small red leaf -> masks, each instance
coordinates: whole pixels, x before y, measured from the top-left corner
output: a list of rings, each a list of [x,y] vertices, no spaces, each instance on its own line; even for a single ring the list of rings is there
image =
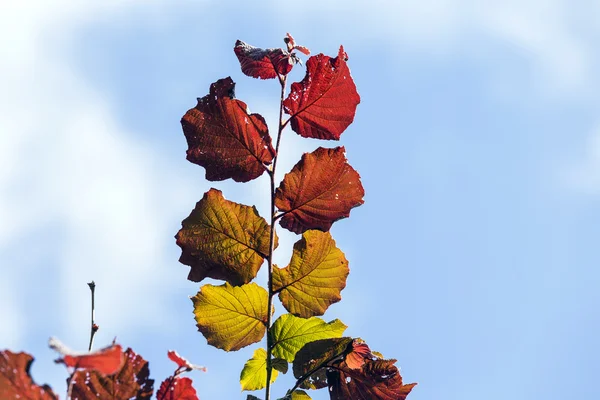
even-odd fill
[[[294,46],[294,49],[299,51],[306,55],[310,55],[310,51],[307,47],[303,46]]]
[[[186,359],[178,354],[175,350],[170,350],[169,352],[168,350],[168,355],[169,359],[170,359],[177,364],[179,368],[184,368],[188,370],[194,370],[192,369],[200,370],[204,372],[208,370],[204,367],[192,364]]]
[[[72,398],[82,400],[113,399],[150,399],[153,393],[153,387],[154,381],[149,378],[149,371],[148,362],[134,352],[129,348],[123,354],[125,362],[119,371],[111,375],[105,376],[95,371],[81,370],[77,371],[72,377]]]
[[[281,211],[285,213],[280,222],[281,226],[295,233],[302,233],[309,229],[329,230],[333,222],[343,218],[348,217],[351,209],[363,203],[364,190],[361,183],[359,174],[347,163],[344,153],[344,147],[329,149],[319,148],[311,153],[305,153],[299,163],[295,165],[291,172],[286,174],[276,193],[275,205]]]
[[[310,57],[306,64],[306,75],[301,82],[292,84],[290,94],[283,103],[285,112],[290,115],[291,127],[295,132],[304,137],[338,141],[342,133],[353,121],[357,105],[361,102],[346,62],[347,56],[341,45],[337,58],[333,58],[321,54]]]
[[[58,400],[58,396],[54,394],[50,387],[46,385],[40,386],[35,384],[30,374],[30,369],[34,359],[32,356],[26,353],[14,353],[8,350],[0,351],[0,399],[15,399],[46,400]]]
[[[357,369],[363,366],[367,359],[372,359],[373,356],[368,345],[360,340],[358,339],[354,339],[352,345],[352,351],[346,355],[345,359],[346,363],[350,369]]]
[[[242,41],[237,40],[234,49],[234,51],[241,65],[242,72],[248,76],[263,79],[271,79],[275,78],[279,75],[287,75],[291,70],[294,64],[290,54],[280,49],[263,49],[252,46]]]
[[[256,178],[264,173],[266,165],[270,164],[275,154],[264,118],[258,114],[248,114],[246,103],[232,98],[235,84],[229,76],[212,84],[208,95],[198,100],[197,106],[191,109],[183,116],[181,123],[188,143],[187,158],[190,162],[203,166],[206,170],[206,179],[210,181],[218,181],[232,178],[238,182],[246,182]]]
[[[199,400],[196,392],[192,385],[192,379],[185,377],[170,377],[163,381],[157,393],[157,400]]]

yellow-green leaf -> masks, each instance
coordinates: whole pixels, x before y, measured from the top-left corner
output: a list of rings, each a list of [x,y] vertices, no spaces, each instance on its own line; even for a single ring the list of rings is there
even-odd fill
[[[321,339],[338,338],[342,336],[347,326],[337,319],[327,323],[320,318],[314,317],[306,319],[297,317],[291,314],[284,314],[278,318],[272,326],[271,333],[273,340],[273,355],[291,362],[293,361],[296,354],[306,343]]]
[[[262,389],[266,386],[267,374],[266,368],[267,362],[267,353],[265,349],[259,347],[254,353],[252,358],[246,362],[240,376],[240,381],[242,390],[257,390]],[[271,375],[271,384],[275,381],[278,375],[278,371],[273,368]]]
[[[311,398],[305,391],[301,390],[295,390],[291,395],[291,400],[311,400]]]
[[[295,243],[290,264],[285,268],[281,269],[275,268],[273,272],[273,280],[274,290],[279,293],[279,297],[283,305],[290,313],[305,318],[313,316],[323,315],[329,306],[341,299],[340,292],[346,287],[346,279],[349,272],[348,263],[342,251],[335,246],[335,242],[329,233],[316,230],[305,231],[301,240]]]
[[[220,286],[204,285],[192,299],[194,306],[194,312],[198,329],[205,337],[210,345],[228,351],[236,350],[261,340],[266,332],[268,294],[266,290],[254,283],[248,284],[236,287],[226,283]]]
[[[182,223],[182,229],[176,234],[177,244],[183,249],[179,262],[191,267],[188,279],[195,282],[199,282],[207,277],[224,280],[234,285],[240,285],[250,282],[256,275],[266,256],[269,252],[269,240],[270,228],[265,219],[259,216],[256,208],[247,206],[226,200],[223,196],[221,191],[211,188],[198,203],[192,212]]]

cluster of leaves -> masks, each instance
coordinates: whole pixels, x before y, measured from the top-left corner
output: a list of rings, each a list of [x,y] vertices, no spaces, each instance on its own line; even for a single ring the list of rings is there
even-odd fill
[[[278,79],[281,85],[280,116],[276,137],[273,141],[262,115],[249,113],[247,104],[235,98],[235,84],[229,76],[210,85],[209,94],[199,99],[197,105],[185,113],[181,121],[188,145],[187,160],[206,168],[206,180],[248,182],[266,173],[270,180],[270,210],[269,221],[260,216],[256,208],[226,200],[221,191],[211,188],[196,205],[175,238],[182,251],[180,262],[191,267],[187,278],[195,283],[210,278],[226,281],[221,285],[204,284],[192,299],[197,327],[211,345],[226,351],[234,351],[266,339],[266,348],[258,347],[242,369],[240,379],[242,390],[265,390],[265,400],[270,400],[270,387],[280,373],[286,374],[291,363],[296,383],[280,400],[305,400],[311,398],[307,391],[328,387],[331,399],[380,400],[404,400],[416,384],[404,384],[394,360],[372,351],[361,339],[343,336],[347,326],[337,319],[327,322],[320,318],[331,305],[339,301],[349,273],[348,261],[328,231],[333,223],[349,216],[351,209],[363,204],[364,191],[358,173],[347,163],[344,147],[320,148],[304,155],[276,187],[275,177],[281,136],[288,124],[301,137],[336,141],[353,121],[360,99],[347,64],[348,58],[342,46],[335,58],[320,54],[307,59],[305,78],[292,84],[286,97],[287,74],[301,61],[296,51],[308,56],[311,52],[288,35],[284,39],[287,49],[260,49],[237,40],[234,49],[244,74],[259,79]],[[63,356],[57,360],[70,369],[67,399],[149,399],[154,391],[154,381],[149,378],[148,362],[131,350],[115,344],[95,352],[76,354],[52,338],[50,345]],[[50,387],[35,385],[29,373],[33,357],[25,353],[13,353],[7,350],[0,352],[0,398],[59,399]],[[173,374],[162,382],[156,395],[159,400],[194,400],[198,398],[190,380],[180,374],[199,368],[172,351],[167,356],[178,365]],[[290,263],[282,269],[273,264],[273,255],[278,243],[275,225],[277,221],[284,228],[301,236],[294,245]],[[253,282],[265,260],[268,266],[268,281],[266,289]],[[277,295],[286,312],[274,320],[274,300]],[[247,400],[261,400],[249,394]],[[92,322],[92,338],[97,326]]]
[[[149,363],[129,348],[123,352],[121,345],[115,344],[95,352],[77,354],[67,349],[55,339],[51,339],[50,346],[61,353],[62,357],[55,361],[73,370],[67,380],[68,386],[67,398],[82,400],[113,399],[150,399],[154,392],[154,380],[150,378]],[[48,385],[38,386],[32,379],[30,373],[33,357],[26,353],[14,353],[7,350],[0,352],[0,399],[58,400],[59,398]],[[168,356],[177,366],[173,374],[162,382],[156,394],[156,400],[199,400],[190,378],[180,376],[185,372],[206,369],[190,363],[174,351],[169,351]]]
[[[301,137],[336,141],[353,121],[360,99],[347,64],[348,57],[342,46],[335,58],[320,54],[307,59],[305,78],[293,84],[285,97],[287,75],[300,60],[296,51],[309,55],[307,47],[297,45],[289,34],[284,39],[288,49],[261,49],[237,40],[234,50],[244,74],[259,79],[278,79],[281,85],[280,118],[275,140],[271,136],[262,115],[248,112],[247,104],[235,98],[235,84],[229,76],[210,85],[209,93],[184,115],[181,122],[188,145],[187,160],[205,168],[207,181],[232,179],[237,182],[248,182],[266,173],[271,181],[269,221],[260,216],[256,208],[226,200],[221,191],[211,188],[196,205],[175,238],[182,251],[180,262],[191,267],[188,279],[197,283],[208,277],[226,282],[221,285],[205,284],[192,299],[197,326],[210,345],[230,352],[261,341],[266,336],[266,348],[258,347],[241,371],[240,382],[243,390],[265,389],[265,399],[270,399],[270,386],[281,373],[286,373],[291,362],[296,385],[286,393],[284,399],[311,399],[305,390],[328,387],[331,399],[404,399],[415,384],[404,385],[394,360],[386,360],[360,340],[342,336],[347,326],[338,320],[327,322],[320,318],[331,304],[340,301],[349,271],[347,260],[328,231],[335,221],[348,217],[351,209],[362,204],[364,193],[359,174],[347,163],[344,147],[322,148],[306,153],[276,187],[275,174],[282,132],[288,124]],[[276,221],[284,228],[301,236],[294,246],[291,260],[285,268],[279,268],[271,261],[278,242],[275,226]],[[265,261],[269,267],[267,288],[252,282]],[[273,321],[274,312],[273,299],[277,294],[286,312]],[[247,399],[259,399],[251,394]]]

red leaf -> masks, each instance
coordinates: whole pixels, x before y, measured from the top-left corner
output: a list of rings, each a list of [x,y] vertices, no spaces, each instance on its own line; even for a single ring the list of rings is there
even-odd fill
[[[396,366],[393,365],[397,360],[366,360],[365,364],[359,369],[352,369],[344,362],[327,370],[327,378],[331,400],[404,400],[417,383],[408,384],[404,385],[400,374]]]
[[[287,75],[292,69],[294,62],[290,54],[280,49],[263,49],[252,46],[242,41],[237,40],[234,49],[234,51],[241,65],[242,72],[248,76],[263,79],[271,79],[275,78],[279,75]]]
[[[280,222],[281,226],[295,233],[302,233],[309,229],[329,230],[333,222],[348,216],[352,208],[363,204],[364,190],[361,183],[359,174],[347,163],[344,153],[344,147],[338,147],[334,149],[319,148],[312,153],[305,153],[299,163],[295,165],[291,172],[286,174],[276,193],[276,199],[275,204],[279,210],[285,213]]]
[[[204,367],[192,364],[186,359],[178,354],[175,350],[171,350],[169,352],[168,350],[168,355],[169,359],[170,359],[177,364],[179,368],[184,368],[188,370],[194,370],[192,369],[200,370],[204,372],[206,372],[206,367]]]
[[[46,385],[40,386],[34,383],[30,374],[30,369],[34,358],[30,355],[26,353],[14,353],[8,350],[0,351],[0,399],[13,399],[48,400],[58,400],[58,396],[54,394],[51,388]]]
[[[347,56],[341,45],[337,58],[331,58],[322,54],[310,57],[306,64],[307,74],[301,82],[292,84],[290,94],[284,102],[284,109],[286,113],[291,115],[290,119],[292,130],[304,137],[332,140],[339,140],[341,134],[353,121],[357,105],[361,102],[346,62]],[[302,51],[298,46],[298,51]]]
[[[291,52],[294,50],[297,50],[301,52],[306,55],[310,55],[310,50],[304,46],[296,45],[296,43],[294,39],[291,35],[290,33],[286,33],[286,38],[284,38],[284,40],[287,45],[288,51]]]
[[[203,166],[206,170],[206,179],[210,181],[218,181],[232,178],[238,182],[247,182],[263,174],[266,165],[270,164],[275,154],[264,118],[258,114],[248,114],[246,104],[239,100],[233,99],[235,83],[228,77],[211,84],[210,93],[206,96],[198,100],[197,106],[189,110],[183,117],[181,121],[188,145],[187,158],[190,162]]]
[[[150,399],[153,393],[153,388],[154,380],[149,379],[149,371],[148,362],[134,352],[129,348],[123,354],[125,358],[125,362],[119,371],[112,375],[105,376],[95,371],[79,370],[72,376],[72,398],[82,400],[113,399]]]
[[[157,400],[198,400],[196,392],[192,385],[192,379],[185,377],[170,377],[163,381],[157,393]]]
[[[346,355],[345,361],[350,369],[357,369],[363,366],[367,359],[372,359],[373,356],[368,345],[358,339],[354,339],[352,345],[352,351]]]
[[[67,366],[70,367],[96,371],[104,375],[110,375],[115,373],[120,370],[124,362],[124,358],[121,345],[113,345],[91,353],[89,353],[78,355],[65,355],[61,361]]]

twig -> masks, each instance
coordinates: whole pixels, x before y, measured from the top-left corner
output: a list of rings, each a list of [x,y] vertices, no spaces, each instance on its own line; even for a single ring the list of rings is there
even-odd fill
[[[92,351],[94,337],[96,332],[98,331],[99,327],[95,322],[95,286],[96,286],[94,281],[88,283],[91,293],[91,327],[90,340],[89,344],[88,351]]]

